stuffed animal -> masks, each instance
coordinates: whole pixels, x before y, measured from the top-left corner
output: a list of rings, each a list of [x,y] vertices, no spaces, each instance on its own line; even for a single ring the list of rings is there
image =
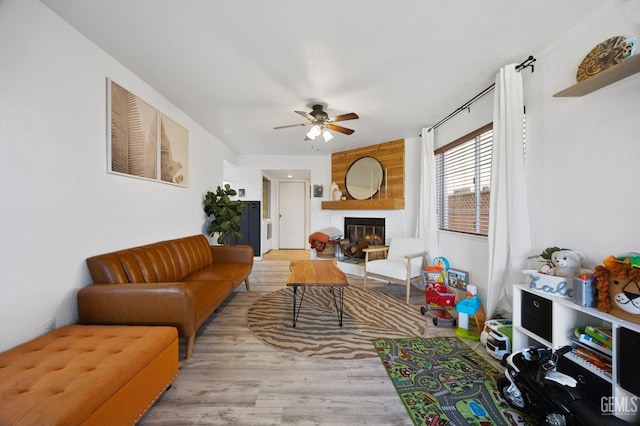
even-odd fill
[[[598,291],[598,308],[599,310],[636,323],[640,323],[640,268],[631,266],[630,262],[625,258],[622,262],[612,257],[603,260],[603,265],[596,266],[595,273],[597,279],[596,283]]]
[[[547,273],[550,275],[569,278],[577,277],[580,273],[583,257],[580,253],[570,250],[560,250],[552,253],[551,260],[553,266]]]

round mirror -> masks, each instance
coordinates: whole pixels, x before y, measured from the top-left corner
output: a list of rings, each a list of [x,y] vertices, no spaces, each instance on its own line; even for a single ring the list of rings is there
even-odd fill
[[[371,198],[378,192],[383,181],[383,169],[381,163],[376,159],[372,157],[362,157],[351,164],[346,174],[345,183],[346,188],[350,196],[357,200],[362,200]]]

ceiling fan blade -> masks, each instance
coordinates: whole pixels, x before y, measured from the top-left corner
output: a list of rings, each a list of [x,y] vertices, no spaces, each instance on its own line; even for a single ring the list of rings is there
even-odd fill
[[[326,127],[331,130],[332,130],[348,135],[350,135],[354,133],[354,130],[350,129],[340,126],[332,124],[327,124]]]
[[[280,129],[294,127],[306,126],[310,123],[302,123],[300,124],[286,125],[282,126],[274,127],[274,129]]]
[[[360,117],[355,113],[346,113],[348,114],[344,114],[333,117],[329,120],[332,122],[344,121],[348,120],[357,119]]]
[[[306,112],[302,111],[294,111],[294,112],[311,121],[311,122],[315,122],[316,120],[313,116]]]

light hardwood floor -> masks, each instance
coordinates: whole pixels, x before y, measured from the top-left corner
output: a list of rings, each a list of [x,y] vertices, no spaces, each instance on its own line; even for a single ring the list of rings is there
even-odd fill
[[[179,373],[173,384],[139,422],[143,425],[381,425],[412,425],[411,421],[379,359],[353,360],[346,361],[314,359],[286,353],[267,346],[253,336],[246,324],[246,314],[249,307],[264,294],[285,287],[291,259],[309,259],[309,252],[304,250],[281,250],[268,252],[260,261],[256,261],[251,276],[251,292],[246,292],[243,284],[233,293],[211,317],[198,333],[192,358],[182,361]],[[401,286],[372,281],[377,290],[385,291],[404,300],[406,290]],[[417,309],[424,304],[424,292],[412,287],[411,302]],[[428,325],[430,333],[452,335],[452,329]],[[362,277],[348,275],[350,285],[362,286]],[[487,353],[480,348],[478,353]]]

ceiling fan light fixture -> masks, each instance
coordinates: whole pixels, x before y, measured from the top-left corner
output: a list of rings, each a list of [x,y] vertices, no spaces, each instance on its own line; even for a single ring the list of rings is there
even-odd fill
[[[321,131],[320,126],[316,125],[313,125],[306,135],[309,139],[314,140],[315,140],[315,138],[321,134]]]
[[[323,133],[324,142],[326,143],[333,139],[334,137],[329,131],[328,129],[325,129]]]
[[[358,119],[360,117],[355,113],[351,113],[343,114],[331,117],[323,110],[323,105],[319,104],[314,104],[312,112],[294,111],[294,112],[310,121],[305,123],[281,126],[274,127],[274,129],[280,129],[303,126],[311,126],[305,137],[304,141],[315,141],[317,137],[321,135],[325,143],[333,139],[334,135],[329,130],[335,131],[347,135],[353,134],[354,130],[334,124],[336,122]]]

